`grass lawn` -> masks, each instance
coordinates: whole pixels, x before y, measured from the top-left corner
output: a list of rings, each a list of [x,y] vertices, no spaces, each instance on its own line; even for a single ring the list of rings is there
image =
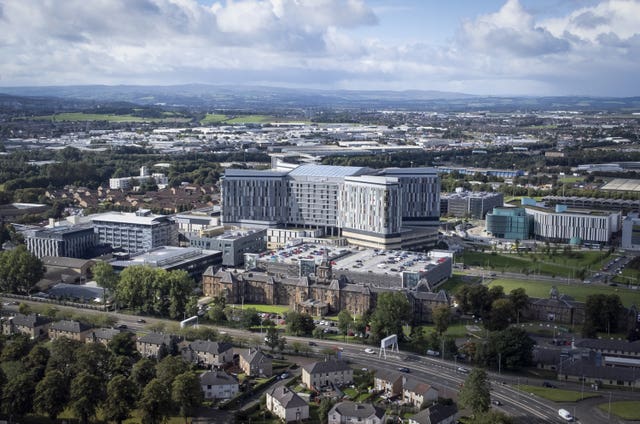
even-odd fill
[[[239,116],[235,118],[226,120],[224,122],[229,124],[252,123],[266,123],[274,121],[276,119],[272,116],[266,115],[248,115],[244,116]]]
[[[231,305],[236,308],[240,308],[244,307],[244,309],[248,309],[252,308],[259,312],[273,313],[277,314],[281,314],[286,312],[290,310],[289,306],[279,305],[274,305],[252,304],[246,304],[245,302],[244,306],[239,304],[235,305]]]
[[[611,413],[623,419],[628,420],[640,420],[640,401],[620,401],[616,402],[611,402]],[[607,413],[609,412],[609,403],[603,403],[598,405],[598,408]]]
[[[199,122],[203,125],[222,122],[226,120],[228,116],[221,114],[211,114],[207,113],[205,117]]]
[[[557,180],[562,183],[575,183],[584,181],[584,178],[579,176],[576,177],[572,176],[568,176],[560,178]]]
[[[448,279],[445,283],[438,287],[438,290],[442,289],[449,293],[455,293],[456,289],[460,286],[466,284],[464,278],[463,274],[454,273],[452,277]]]
[[[582,394],[580,391],[575,391],[560,389],[526,385],[514,386],[523,392],[532,393],[543,398],[556,402],[576,402],[580,400],[598,396],[597,394],[587,393]]]
[[[560,279],[556,282],[531,281],[497,278],[488,286],[498,285],[502,286],[506,294],[516,288],[524,288],[528,296],[540,298],[548,298],[552,286],[556,286],[560,293],[566,294],[574,298],[576,301],[585,302],[588,295],[595,294],[618,294],[624,306],[629,307],[634,304],[636,305],[640,304],[640,290],[635,290],[618,287],[603,286],[578,283],[568,285]]]

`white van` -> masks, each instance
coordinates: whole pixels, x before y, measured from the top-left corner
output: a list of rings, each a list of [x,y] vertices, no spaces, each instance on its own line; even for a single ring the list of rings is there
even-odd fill
[[[574,419],[574,418],[570,413],[570,412],[564,409],[559,409],[558,411],[558,415],[562,418],[567,421],[573,421]]]

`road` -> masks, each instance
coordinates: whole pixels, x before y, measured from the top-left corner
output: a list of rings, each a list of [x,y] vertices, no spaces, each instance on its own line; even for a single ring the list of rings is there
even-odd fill
[[[432,385],[440,391],[441,396],[455,398],[460,387],[467,375],[457,372],[457,364],[450,362],[405,352],[389,352],[386,359],[379,356],[379,349],[375,348],[375,354],[368,354],[363,351],[368,346],[332,341],[313,339],[314,346],[309,346],[310,338],[286,336],[288,343],[296,341],[308,347],[315,356],[320,356],[328,349],[334,350],[338,355],[363,368],[396,370],[400,366],[410,368],[412,375]],[[616,423],[626,423],[615,418],[607,419],[606,415],[596,408],[597,404],[607,402],[608,393],[602,393],[603,397],[596,400],[583,401],[575,404],[558,404],[521,391],[517,389],[519,383],[524,383],[524,378],[490,373],[492,400],[499,400],[503,405],[493,407],[515,417],[519,423],[556,423],[565,422],[556,414],[559,408],[564,408],[577,414],[578,422],[584,424],[599,424],[603,422]],[[151,326],[161,324],[177,325],[176,321],[145,317],[146,323],[137,322],[140,317],[114,312],[108,314],[118,321],[116,325],[124,324],[133,331],[143,331]],[[236,338],[255,339],[257,334],[245,330],[211,326]],[[613,400],[640,400],[640,393],[634,393],[613,391],[611,395]],[[580,390],[578,385],[565,384],[566,389]],[[86,314],[105,314],[101,311],[82,310]],[[17,311],[17,305],[3,306],[3,309]],[[528,384],[540,385],[542,381],[529,379]],[[78,309],[55,305],[60,309]],[[34,305],[42,305],[37,302],[24,302]],[[465,364],[465,369],[473,368]]]

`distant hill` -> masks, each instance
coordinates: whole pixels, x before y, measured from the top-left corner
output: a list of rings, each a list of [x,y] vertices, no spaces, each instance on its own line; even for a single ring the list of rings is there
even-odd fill
[[[575,96],[559,97],[508,97],[475,96],[470,94],[419,90],[395,91],[319,90],[248,86],[224,86],[197,84],[167,86],[94,85],[78,86],[18,87],[0,87],[0,92],[10,96],[25,97],[29,99],[18,100],[4,96],[0,96],[0,104],[10,102],[61,102],[65,105],[74,104],[94,105],[98,103],[117,103],[205,109],[220,109],[275,110],[309,108],[353,109],[377,110],[392,109],[398,110],[477,111],[482,110],[499,112],[553,110],[624,111],[640,111],[640,97],[624,98],[608,98]]]

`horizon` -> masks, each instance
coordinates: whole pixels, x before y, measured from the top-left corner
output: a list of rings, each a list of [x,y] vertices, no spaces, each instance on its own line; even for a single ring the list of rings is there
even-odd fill
[[[44,4],[37,0],[12,1],[0,0],[0,19],[5,29],[0,37],[0,53],[11,60],[0,64],[0,87],[139,86],[173,86],[199,84],[222,86],[248,86],[311,90],[390,91],[433,91],[477,96],[512,97],[584,96],[589,97],[635,97],[640,95],[636,77],[640,70],[640,0],[489,0],[485,1],[461,0],[445,4],[432,0],[400,0],[390,4],[384,0],[145,0],[98,3],[72,0]]]

